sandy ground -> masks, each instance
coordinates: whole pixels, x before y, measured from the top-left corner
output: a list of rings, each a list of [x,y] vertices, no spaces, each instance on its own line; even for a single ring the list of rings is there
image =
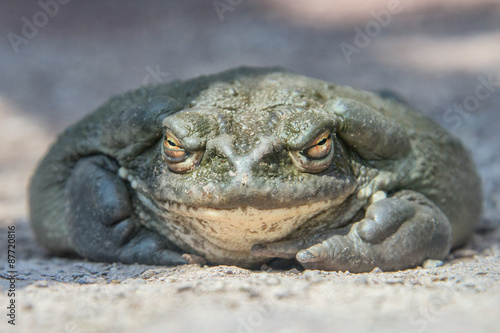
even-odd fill
[[[500,126],[500,6],[498,1],[441,0],[432,2],[403,0],[387,20],[376,26],[376,16],[392,8],[395,1],[283,1],[224,1],[227,11],[217,13],[212,1],[114,1],[62,4],[42,22],[44,9],[36,2],[0,2],[0,116],[0,300],[0,332],[288,332],[348,330],[366,332],[390,331],[413,332],[455,331],[499,332],[500,322],[500,149],[497,131]],[[460,137],[470,150],[483,178],[485,205],[483,217],[471,242],[465,248],[451,254],[442,267],[354,275],[347,272],[248,270],[226,266],[206,267],[192,266],[170,267],[93,263],[75,258],[52,258],[35,243],[27,222],[25,188],[34,167],[58,133],[111,96],[146,83],[164,82],[218,71],[240,65],[280,65],[305,75],[371,90],[390,89],[405,97],[407,101]],[[8,325],[9,288],[7,254],[7,226],[16,226],[16,326]],[[372,26],[366,43],[361,45],[356,33]],[[23,29],[26,21],[39,23],[36,32]],[[347,57],[340,45],[356,46],[356,51]],[[22,44],[11,44],[12,33],[26,39]]]

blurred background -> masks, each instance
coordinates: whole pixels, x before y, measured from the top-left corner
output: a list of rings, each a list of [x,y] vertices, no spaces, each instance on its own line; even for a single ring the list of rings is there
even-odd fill
[[[430,1],[394,0],[334,1],[324,0],[294,1],[290,0],[150,1],[71,1],[67,0],[15,1],[1,0],[0,5],[0,198],[0,222],[4,225],[13,220],[26,217],[25,190],[30,175],[39,159],[59,132],[113,96],[144,84],[152,84],[217,72],[240,65],[261,66],[281,66],[305,75],[369,90],[390,89],[402,96],[413,106],[425,113],[459,136],[471,151],[483,177],[486,207],[481,229],[499,225],[500,154],[497,130],[500,125],[500,2],[492,0],[438,0]]]

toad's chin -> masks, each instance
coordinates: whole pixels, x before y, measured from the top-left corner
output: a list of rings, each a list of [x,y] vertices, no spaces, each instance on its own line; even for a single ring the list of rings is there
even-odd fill
[[[200,255],[207,259],[211,264],[226,264],[247,267],[253,267],[269,260],[269,258],[255,256],[251,252],[252,245],[278,241],[291,237],[303,225],[317,215],[331,207],[339,204],[338,200],[326,200],[293,207],[270,209],[259,209],[249,206],[243,205],[233,209],[221,209],[201,207],[192,207],[182,204],[170,202],[157,203],[162,218],[162,222],[157,222],[154,227],[159,232],[186,251]]]

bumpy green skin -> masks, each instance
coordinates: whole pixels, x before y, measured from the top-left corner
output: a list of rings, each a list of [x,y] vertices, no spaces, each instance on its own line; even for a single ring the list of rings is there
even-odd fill
[[[474,167],[459,141],[428,119],[396,101],[374,94],[305,77],[279,69],[240,68],[219,74],[136,90],[113,99],[62,133],[38,167],[30,185],[30,208],[32,225],[39,242],[55,254],[76,253],[95,260],[168,264],[190,262],[182,253],[196,254],[215,264],[232,264],[253,267],[272,258],[296,258],[304,267],[333,270],[367,271],[377,267],[389,270],[417,266],[427,259],[444,259],[452,246],[461,246],[472,233],[482,205],[480,182]],[[330,205],[279,238],[254,244],[250,251],[226,248],[219,239],[194,232],[189,221],[178,212],[184,209],[210,208],[221,211],[249,207],[261,210],[271,210],[309,205],[328,200]],[[292,162],[290,152],[299,152],[324,129],[332,132],[334,155],[330,168],[320,173],[305,172]],[[203,159],[191,172],[181,174],[170,171],[161,155],[162,139],[167,128],[175,132],[188,150],[203,151]]]

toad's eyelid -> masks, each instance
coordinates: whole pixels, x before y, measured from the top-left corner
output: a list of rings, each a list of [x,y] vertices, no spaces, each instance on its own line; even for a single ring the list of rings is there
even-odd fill
[[[167,143],[170,141],[176,146],[180,148],[184,149],[184,146],[175,134],[169,129],[168,128],[165,132],[164,139]]]
[[[328,139],[330,135],[330,134],[329,130],[328,132],[325,132],[317,137],[316,140],[314,140],[316,144],[317,144],[322,141]]]
[[[168,128],[165,132],[165,137],[170,137],[174,139],[174,140],[178,140],[177,137],[174,132],[169,129]]]
[[[182,135],[178,135],[173,131],[169,128],[165,128],[163,139],[164,146],[168,145],[168,140],[171,139],[173,143],[180,148],[190,152],[201,151],[205,149],[205,144],[207,139],[198,135],[198,132],[184,132],[184,130],[180,130]]]
[[[324,131],[318,133],[321,133],[313,138],[315,139],[309,141],[309,142],[302,150],[304,151],[310,148],[319,144],[322,140],[330,138],[332,134],[330,130],[322,130]]]

